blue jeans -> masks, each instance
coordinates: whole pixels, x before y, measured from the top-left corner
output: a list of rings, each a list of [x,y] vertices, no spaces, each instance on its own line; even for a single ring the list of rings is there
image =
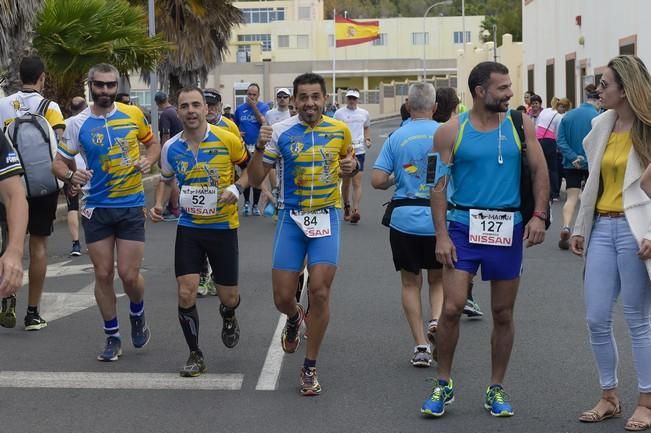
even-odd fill
[[[584,287],[584,294],[587,322],[590,335],[590,340],[599,372],[601,389],[606,390],[617,388],[617,376],[618,352],[613,332],[612,319],[614,305],[621,293],[624,314],[632,341],[633,359],[637,374],[639,392],[651,393],[651,282],[644,263],[637,255],[639,247],[629,228],[626,218],[596,217],[587,251]]]

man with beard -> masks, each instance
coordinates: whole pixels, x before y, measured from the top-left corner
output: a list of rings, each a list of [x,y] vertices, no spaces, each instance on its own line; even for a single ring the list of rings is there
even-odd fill
[[[272,264],[272,281],[275,305],[280,312],[287,315],[287,321],[281,335],[281,348],[287,353],[295,353],[301,340],[299,332],[305,316],[304,309],[295,298],[299,275],[303,268],[306,256],[309,273],[309,317],[306,322],[309,335],[304,363],[300,373],[300,393],[307,396],[318,395],[321,391],[316,371],[316,361],[329,320],[329,303],[330,291],[337,267],[340,243],[340,223],[341,201],[339,186],[340,172],[345,176],[350,176],[358,166],[354,158],[350,131],[344,123],[323,115],[326,95],[324,78],[311,72],[296,77],[293,86],[298,115],[271,126],[265,125],[261,128],[253,159],[249,167],[251,184],[259,184],[277,162],[280,180],[279,213],[274,242]]]
[[[441,126],[434,137],[434,148],[443,164],[440,174],[446,174],[432,190],[432,213],[437,234],[436,259],[443,264],[444,303],[438,329],[438,377],[429,396],[422,406],[421,413],[433,416],[443,416],[446,405],[454,400],[454,386],[451,377],[452,362],[459,334],[459,322],[466,300],[468,287],[481,265],[483,281],[490,281],[493,328],[491,340],[492,360],[491,381],[485,395],[484,406],[494,416],[513,416],[513,409],[502,385],[512,349],[514,334],[513,313],[523,258],[523,241],[529,246],[541,243],[544,239],[549,183],[544,156],[536,137],[533,122],[523,115],[524,132],[526,139],[526,155],[532,175],[535,204],[534,216],[525,225],[519,211],[520,203],[521,143],[512,121],[508,104],[513,94],[507,68],[498,62],[482,62],[469,73],[468,83],[473,100],[473,108]],[[447,179],[455,186],[449,201],[455,204],[448,214]]]
[[[237,346],[240,332],[235,312],[240,303],[238,283],[238,245],[237,230],[239,226],[237,204],[241,191],[248,183],[245,169],[249,159],[249,155],[240,138],[215,125],[208,124],[205,117],[209,114],[203,91],[195,86],[181,89],[178,98],[178,112],[184,127],[183,133],[176,136],[164,145],[161,155],[161,181],[157,188],[155,206],[149,210],[153,222],[162,221],[162,208],[170,189],[170,184],[177,180],[181,189],[181,215],[177,229],[175,248],[175,270],[178,287],[178,317],[191,355],[180,372],[181,377],[197,377],[206,370],[203,354],[198,344],[199,318],[196,303],[202,265],[207,255],[213,270],[212,275],[221,303],[219,310],[223,320],[221,339],[228,349]],[[242,168],[242,175],[236,183],[234,165]]]
[[[29,264],[28,303],[26,315],[24,321],[25,329],[29,331],[39,330],[47,326],[46,320],[41,317],[38,309],[42,296],[47,267],[47,240],[53,231],[59,192],[54,192],[46,195],[27,198],[29,208],[28,225],[27,231],[29,235]],[[41,94],[45,86],[46,73],[44,65],[39,57],[34,56],[24,58],[21,62],[19,69],[20,76],[23,86],[20,91],[0,100],[0,133],[6,129],[16,118],[28,113],[35,114],[41,113],[57,134],[57,138],[61,137],[65,128],[65,122],[59,106],[53,101],[46,101]],[[2,300],[2,310],[0,314],[0,326],[12,328],[16,326],[16,297],[12,297]],[[17,148],[20,143],[13,143]]]
[[[95,103],[70,120],[53,165],[54,174],[59,178],[77,186],[84,186],[84,195],[82,199],[82,223],[89,253],[94,266],[95,282],[95,295],[104,323],[106,338],[105,349],[96,357],[100,361],[116,361],[122,353],[114,285],[114,256],[117,249],[117,271],[130,302],[131,339],[135,348],[143,348],[151,337],[144,313],[144,280],[140,272],[144,251],[144,191],[142,183],[142,175],[150,172],[151,166],[157,162],[160,154],[160,145],[141,111],[138,107],[115,102],[119,73],[113,65],[99,64],[92,67],[88,74],[89,93]],[[86,163],[86,169],[74,170],[74,156],[80,152]],[[141,155],[140,142],[145,146],[145,155]]]

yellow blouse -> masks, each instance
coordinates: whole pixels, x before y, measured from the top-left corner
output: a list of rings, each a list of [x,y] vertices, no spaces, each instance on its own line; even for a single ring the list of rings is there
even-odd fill
[[[603,190],[597,202],[597,212],[623,212],[623,187],[624,179],[628,158],[632,145],[630,131],[624,132],[611,132],[601,163],[601,179],[603,186]]]

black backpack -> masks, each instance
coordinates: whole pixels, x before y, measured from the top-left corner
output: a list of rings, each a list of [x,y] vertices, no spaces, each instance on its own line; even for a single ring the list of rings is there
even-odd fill
[[[521,143],[521,166],[520,189],[520,197],[521,201],[520,210],[523,220],[525,226],[533,216],[535,206],[535,202],[532,177],[527,157],[527,149],[523,123],[522,112],[515,110],[511,110],[510,113],[513,124],[516,130]],[[547,230],[551,224],[551,218],[549,204],[546,210],[547,217],[545,221],[545,229]]]

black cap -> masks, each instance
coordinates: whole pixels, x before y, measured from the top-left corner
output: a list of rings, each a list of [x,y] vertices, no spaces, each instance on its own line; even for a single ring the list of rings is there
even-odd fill
[[[158,104],[160,104],[166,102],[168,99],[167,93],[161,92],[160,91],[155,94],[154,101]]]
[[[221,102],[221,96],[217,90],[213,89],[204,89],[203,93],[206,100],[206,103],[211,104],[217,104]]]

